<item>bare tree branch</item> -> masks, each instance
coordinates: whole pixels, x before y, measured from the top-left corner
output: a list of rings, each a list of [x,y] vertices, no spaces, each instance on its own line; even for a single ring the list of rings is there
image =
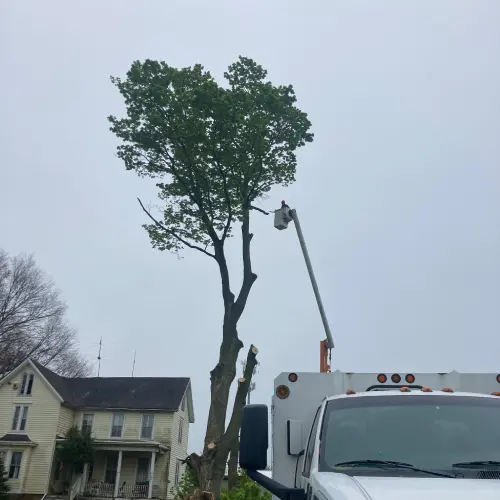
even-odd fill
[[[5,374],[27,359],[32,358],[61,374],[72,376],[89,374],[90,366],[80,355],[76,346],[76,333],[65,321],[66,305],[61,299],[51,280],[37,267],[33,257],[24,255],[10,258],[5,252],[0,250],[0,374]]]
[[[239,294],[235,303],[235,307],[233,312],[235,321],[238,321],[245,308],[247,300],[253,284],[257,278],[257,276],[252,270],[250,247],[250,243],[253,236],[249,230],[249,208],[245,208],[243,213],[242,232],[242,249],[243,271],[243,279]]]
[[[269,215],[270,213],[258,207],[251,205],[250,204],[250,209],[258,211],[266,215]]]
[[[191,244],[166,227],[160,222],[151,215],[149,211],[145,208],[141,200],[138,197],[137,199],[142,209],[155,224],[161,229],[167,233],[171,235],[179,241],[184,245],[192,249],[195,249],[206,255],[215,259],[215,255],[196,245]]]
[[[231,290],[230,285],[229,269],[228,268],[223,245],[219,243],[215,245],[215,257],[218,264],[220,272],[222,289],[222,294],[224,302],[225,308],[225,320],[227,315],[231,311],[231,307],[234,303],[234,295]]]

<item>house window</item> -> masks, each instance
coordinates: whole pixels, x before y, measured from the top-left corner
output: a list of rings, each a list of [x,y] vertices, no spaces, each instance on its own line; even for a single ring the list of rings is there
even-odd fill
[[[118,464],[118,459],[117,455],[110,455],[106,457],[106,463],[104,483],[108,484],[115,484]]]
[[[180,417],[179,423],[178,436],[178,443],[182,443],[183,437],[184,418]]]
[[[180,477],[181,461],[177,459],[176,463],[174,481],[174,486],[176,487],[179,485]]]
[[[21,432],[25,432],[28,414],[29,406],[15,406],[12,424],[12,431]]]
[[[152,414],[144,414],[142,417],[141,435],[141,439],[152,439],[153,435],[154,415]]]
[[[123,431],[124,415],[123,413],[114,413],[112,417],[111,437],[116,437],[121,438],[122,436]]]
[[[10,464],[8,474],[8,478],[11,479],[17,479],[19,478],[22,459],[22,452],[20,452],[14,451],[16,452],[12,452]]]
[[[30,395],[32,394],[32,390],[34,378],[34,374],[32,373],[24,373],[22,378],[21,385],[19,392],[19,395]]]
[[[137,467],[136,484],[141,485],[147,484],[149,480],[150,459],[146,457],[138,457]]]
[[[181,405],[181,410],[184,411],[185,411],[186,405],[186,399],[187,398],[183,397]]]
[[[94,414],[84,414],[83,413],[81,430],[83,434],[84,433],[91,434],[92,430],[93,422],[94,418]]]

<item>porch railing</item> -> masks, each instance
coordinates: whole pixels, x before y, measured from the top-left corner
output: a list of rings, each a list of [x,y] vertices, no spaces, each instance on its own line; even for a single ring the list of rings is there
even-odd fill
[[[114,498],[115,486],[114,484],[99,482],[91,482],[86,485],[82,495],[89,497]],[[118,489],[118,493],[117,498],[128,498],[126,499],[144,498],[148,498],[148,484],[127,484],[125,481]],[[153,489],[153,494],[156,493],[156,485]]]
[[[79,474],[74,480],[71,486],[69,496],[69,500],[74,500],[81,491],[82,487],[83,476]]]

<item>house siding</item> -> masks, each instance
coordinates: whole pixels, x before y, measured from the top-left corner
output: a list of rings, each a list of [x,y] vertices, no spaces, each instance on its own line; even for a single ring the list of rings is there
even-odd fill
[[[173,495],[169,495],[168,482],[169,465],[170,457],[170,450],[163,455],[158,458],[156,463],[155,470],[155,479],[154,484],[157,484],[160,491],[163,496],[169,498],[173,498]]]
[[[168,493],[169,498],[172,497],[170,486],[174,484],[175,472],[175,461],[184,459],[187,455],[188,429],[189,425],[187,411],[169,412],[158,412],[124,411],[124,425],[122,439],[116,438],[117,444],[122,440],[139,440],[142,422],[142,414],[147,413],[154,413],[153,440],[160,442],[171,447],[171,452],[156,455],[154,485],[159,491]],[[95,411],[86,410],[76,412],[74,421],[81,425],[83,413],[94,413],[94,418],[92,434],[95,439],[110,439],[113,411]],[[122,467],[120,478],[120,483],[135,484],[138,456],[150,457],[150,453],[137,453],[123,452]],[[100,451],[97,456],[91,481],[104,481],[105,467],[105,457],[117,452]],[[181,415],[184,419],[182,444],[178,442],[178,430]]]
[[[103,411],[85,410],[75,412],[75,422],[78,427],[81,428],[83,414],[92,413],[94,416],[92,430],[92,436],[96,439],[110,439],[111,419],[112,412]]]
[[[136,478],[136,473],[137,461],[140,454],[123,453],[120,481],[122,485],[125,481],[127,485],[128,484],[135,484]]]
[[[175,487],[175,474],[177,461],[183,460],[187,457],[189,424],[188,405],[186,404],[185,410],[182,410],[182,406],[173,414],[172,434],[174,437],[171,444],[171,452],[168,476],[168,488],[169,498],[173,497],[173,490]],[[183,419],[182,432],[182,440],[179,444],[178,435],[181,418]],[[180,470],[179,479],[181,478],[185,470],[186,465],[181,463]]]
[[[16,451],[23,451],[19,480],[8,480],[12,492],[27,492],[35,494],[42,494],[47,492],[50,471],[55,444],[56,432],[59,420],[60,402],[52,390],[39,375],[28,367],[27,371],[34,374],[32,396],[18,396],[18,390],[13,388],[20,385],[24,371],[0,386],[0,436],[11,431],[13,412],[15,405],[21,405],[26,404],[29,408],[26,430],[28,437],[38,445],[32,448],[19,446],[11,447],[0,444],[0,450],[11,452]]]
[[[116,438],[117,441],[124,440],[136,440],[140,439],[140,435],[142,423],[142,415],[146,413],[154,413],[153,440],[158,441],[164,444],[170,444],[173,431],[173,412],[124,411],[124,421],[122,434],[122,438]],[[111,432],[112,418],[114,411],[110,410],[80,410],[75,413],[74,420],[80,428],[83,414],[92,413],[94,417],[92,431],[92,436],[96,439],[102,439],[106,440],[111,439]]]
[[[57,435],[65,436],[68,430],[73,426],[75,414],[74,410],[68,407],[61,405],[60,408],[58,423],[57,428]]]

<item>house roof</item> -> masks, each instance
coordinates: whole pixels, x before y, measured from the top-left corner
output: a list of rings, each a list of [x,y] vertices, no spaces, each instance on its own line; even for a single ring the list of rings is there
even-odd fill
[[[68,378],[60,376],[35,361],[32,361],[42,375],[61,397],[65,403],[75,407],[82,407],[100,409],[124,409],[176,411],[180,406],[182,399],[188,388],[190,382],[190,378],[164,377],[108,377]]]
[[[15,434],[7,434],[0,438],[0,441],[15,442],[31,442],[31,439],[25,434],[17,434],[13,433]]]

